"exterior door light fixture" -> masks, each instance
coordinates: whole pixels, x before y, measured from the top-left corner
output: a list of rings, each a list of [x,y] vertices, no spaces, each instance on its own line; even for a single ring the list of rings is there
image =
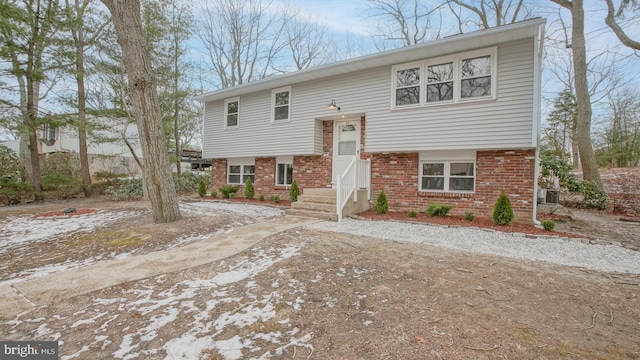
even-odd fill
[[[340,111],[341,109],[338,105],[337,107],[336,101],[333,99],[332,99],[330,104],[327,107],[327,109],[332,110],[336,110]]]

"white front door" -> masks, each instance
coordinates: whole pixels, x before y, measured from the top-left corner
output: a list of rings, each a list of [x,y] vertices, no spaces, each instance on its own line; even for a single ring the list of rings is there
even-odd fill
[[[333,151],[332,178],[332,186],[335,187],[337,182],[337,175],[342,175],[354,157],[359,156],[360,142],[360,118],[344,121],[334,121]]]

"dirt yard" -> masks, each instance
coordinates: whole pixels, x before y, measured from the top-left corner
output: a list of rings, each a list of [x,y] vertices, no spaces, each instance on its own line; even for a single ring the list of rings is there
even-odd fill
[[[280,233],[231,258],[190,269],[118,285],[37,308],[13,318],[0,319],[0,340],[59,340],[62,359],[379,359],[640,359],[640,275],[601,272],[537,262],[447,250],[436,247],[300,228]],[[118,257],[168,249],[278,215],[276,209],[251,206],[232,208],[207,207],[210,202],[182,202],[184,219],[174,224],[152,224],[147,203],[81,200],[0,208],[0,231],[16,241],[0,240],[0,285],[9,286],[22,280]],[[582,236],[622,242],[625,247],[640,250],[639,224],[620,222],[616,215],[572,210],[558,225],[559,231],[579,231]],[[77,216],[96,220],[89,222],[73,221],[74,217],[41,219],[33,215],[68,208],[101,210],[96,213]],[[26,224],[38,224],[48,236],[39,236],[36,230],[20,233],[17,229]],[[58,230],[57,223],[67,224]]]

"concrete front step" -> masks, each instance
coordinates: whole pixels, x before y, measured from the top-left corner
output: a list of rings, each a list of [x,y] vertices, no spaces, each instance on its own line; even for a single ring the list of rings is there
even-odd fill
[[[315,211],[299,209],[295,209],[291,208],[285,210],[285,214],[295,216],[312,218],[316,218],[331,221],[337,221],[337,216],[336,212],[332,213],[320,211]]]
[[[326,203],[306,202],[301,202],[300,201],[291,203],[291,208],[301,210],[320,211],[324,212],[335,213],[336,209],[335,200],[333,204]]]
[[[303,195],[323,196],[324,197],[336,197],[336,189],[328,188],[305,188],[303,191]]]
[[[298,196],[298,202],[309,203],[320,203],[331,204],[335,205],[336,201],[336,197],[335,194],[332,196],[326,196],[312,195],[304,194]]]

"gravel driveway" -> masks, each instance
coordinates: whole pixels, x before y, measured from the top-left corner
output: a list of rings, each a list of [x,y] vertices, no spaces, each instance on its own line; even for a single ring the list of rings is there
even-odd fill
[[[640,252],[627,249],[617,245],[591,244],[585,244],[579,239],[572,239],[553,237],[545,237],[529,238],[522,234],[514,234],[460,227],[452,228],[434,225],[414,224],[402,222],[357,220],[348,218],[339,223],[331,222],[325,222],[309,225],[311,228],[395,241],[401,241],[426,244],[452,249],[513,258],[542,261],[563,265],[581,267],[594,270],[614,272],[640,274]]]

